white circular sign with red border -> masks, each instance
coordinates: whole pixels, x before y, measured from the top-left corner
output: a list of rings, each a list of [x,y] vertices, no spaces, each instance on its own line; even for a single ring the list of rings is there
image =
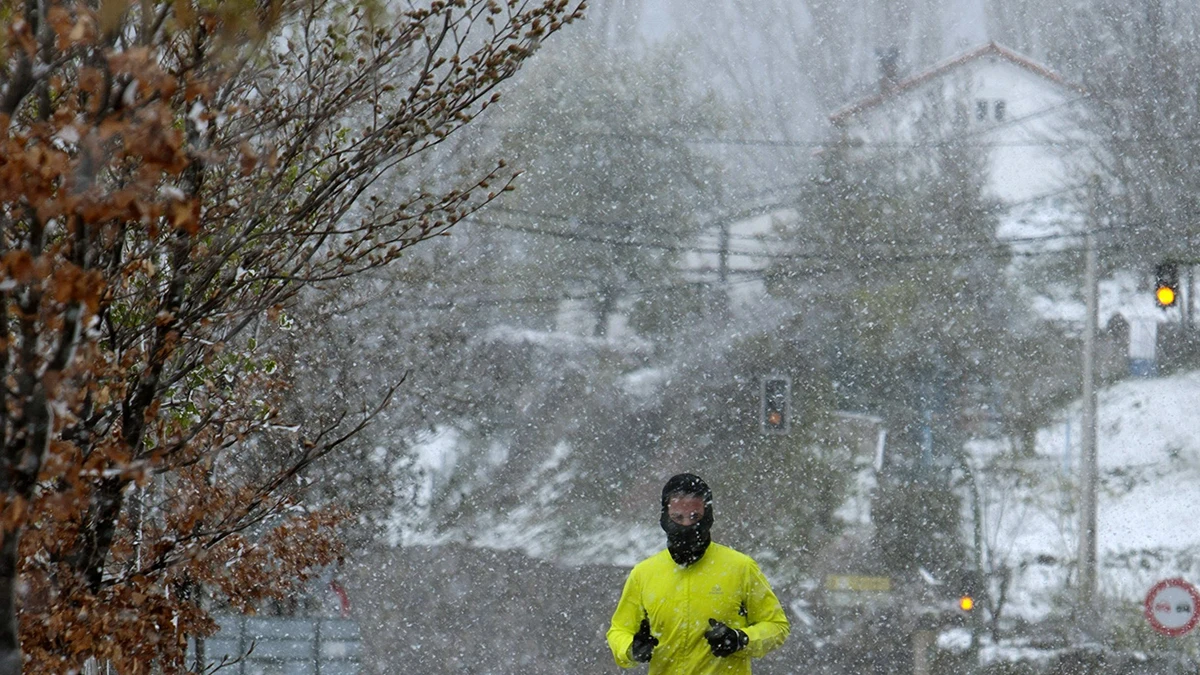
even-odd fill
[[[1149,623],[1157,632],[1172,637],[1180,636],[1192,630],[1200,619],[1200,594],[1193,585],[1181,578],[1172,578],[1158,582],[1148,593],[1145,600],[1145,615]]]

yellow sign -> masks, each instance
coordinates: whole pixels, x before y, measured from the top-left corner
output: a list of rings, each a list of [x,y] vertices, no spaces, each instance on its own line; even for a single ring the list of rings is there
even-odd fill
[[[866,592],[891,592],[891,579],[886,577],[845,575],[828,575],[825,581],[826,590],[837,591]]]

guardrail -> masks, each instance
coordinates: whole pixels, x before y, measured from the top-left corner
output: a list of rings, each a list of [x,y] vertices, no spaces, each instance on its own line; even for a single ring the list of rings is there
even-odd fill
[[[225,662],[229,664],[219,672],[231,675],[359,675],[361,644],[358,624],[351,619],[326,617],[274,617],[231,615],[215,616],[221,630],[204,641],[204,657],[210,667]]]

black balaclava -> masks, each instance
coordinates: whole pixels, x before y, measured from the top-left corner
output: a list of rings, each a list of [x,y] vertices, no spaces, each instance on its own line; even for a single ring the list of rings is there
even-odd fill
[[[713,521],[712,492],[706,483],[700,478],[692,474],[685,473],[672,476],[664,486],[662,493],[660,524],[667,535],[669,552],[673,560],[679,565],[690,565],[699,560],[704,554],[711,541],[710,532]],[[693,496],[701,498],[705,505],[705,513],[698,522],[685,527],[671,521],[668,515],[668,504],[671,498],[680,496]]]

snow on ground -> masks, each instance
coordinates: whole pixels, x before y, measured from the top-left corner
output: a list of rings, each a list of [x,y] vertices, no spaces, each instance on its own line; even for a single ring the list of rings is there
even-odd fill
[[[1098,589],[1107,596],[1139,606],[1150,587],[1158,580],[1178,575],[1200,583],[1200,530],[1193,526],[1196,511],[1200,506],[1200,371],[1161,378],[1126,380],[1098,394],[1097,452],[1100,482],[1097,507]],[[1069,597],[1066,582],[1072,574],[1078,546],[1077,486],[1080,466],[1081,408],[1078,402],[1064,411],[1060,422],[1039,432],[1035,458],[1012,458],[1003,442],[975,442],[969,449],[981,470],[980,486],[986,542],[993,565],[1004,564],[1013,568],[1010,613],[1034,620],[1044,617]]]
[[[1195,511],[1200,507],[1200,371],[1167,377],[1127,380],[1099,392],[1097,449],[1100,480],[1098,506],[1099,592],[1129,607],[1139,607],[1148,589],[1160,579],[1179,576],[1200,583],[1200,528],[1193,527]],[[968,449],[976,466],[983,513],[984,534],[990,566],[1005,565],[1013,570],[1005,616],[1036,621],[1061,612],[1072,598],[1069,582],[1073,578],[1078,542],[1077,488],[1080,465],[1081,408],[1078,402],[1062,411],[1058,422],[1039,431],[1034,457],[1014,457],[1004,441],[973,442]],[[558,538],[552,526],[555,492],[564,477],[554,477],[571,449],[561,446],[529,480],[529,502],[501,516],[471,544],[492,548],[521,550],[534,557],[548,556],[547,543]],[[661,547],[661,534],[653,524],[633,528],[613,523],[573,543],[569,563],[602,561],[629,566]],[[454,470],[454,434],[432,435],[416,454],[430,471],[431,484]],[[402,543],[435,543],[441,537],[421,529],[420,517],[402,524],[405,531],[393,533]],[[865,511],[860,504],[840,514],[858,522]],[[870,467],[864,466],[858,478],[867,482],[861,494],[869,494]],[[970,541],[972,513],[964,512],[964,531]],[[427,497],[433,486],[422,487]],[[962,500],[968,510],[971,499]]]
[[[1010,272],[1017,284],[1028,269],[1040,264],[1040,254],[1057,251],[1079,251],[1084,249],[1086,221],[1071,205],[1064,194],[1048,203],[1035,203],[1011,210],[1003,216],[997,230],[997,238],[1009,244],[1014,254]],[[1117,314],[1132,324],[1159,324],[1180,321],[1179,308],[1164,311],[1156,306],[1150,286],[1151,269],[1137,273],[1122,271],[1098,280],[1098,320],[1102,328]],[[1033,311],[1044,319],[1069,323],[1082,327],[1086,313],[1082,289],[1061,284],[1050,284],[1030,299]]]
[[[1126,380],[1098,393],[1098,508],[1099,590],[1108,597],[1139,607],[1149,587],[1159,580],[1180,575],[1200,584],[1200,528],[1193,527],[1194,514],[1200,507],[1200,371],[1168,377]],[[1013,571],[1005,615],[1037,621],[1062,610],[1072,597],[1070,588],[1078,546],[1077,486],[1080,466],[1081,408],[1078,402],[1062,411],[1057,422],[1039,431],[1034,457],[1014,457],[1005,441],[975,441],[968,448],[976,467],[982,507],[983,528],[989,568],[1008,567]],[[476,528],[472,544],[491,548],[520,550],[535,557],[549,556],[548,544],[560,538],[554,518],[556,493],[570,477],[560,467],[571,451],[563,445],[528,479],[526,503],[503,514],[495,514],[490,527]],[[661,547],[661,534],[655,526],[633,527],[615,524],[583,534],[567,549],[572,560],[630,565]],[[455,466],[455,434],[446,432],[431,435],[414,453],[428,482],[420,487],[417,502],[427,505],[437,483],[448,479]],[[459,536],[429,532],[422,513],[409,512],[394,522],[393,543],[410,544],[457,540]],[[855,523],[869,517],[869,503],[848,502],[839,515]],[[869,495],[873,480],[871,466],[865,465],[856,474],[857,494]],[[971,499],[964,498],[964,531],[968,542],[972,536]],[[645,372],[642,377],[657,378],[661,373]],[[556,545],[554,551],[560,558],[565,550]]]
[[[1035,201],[1010,209],[1003,214],[997,228],[997,238],[1010,244],[1019,262],[1021,254],[1078,248],[1082,238],[1079,233],[1083,231],[1085,220],[1073,205],[1067,192],[1047,200]]]
[[[391,546],[427,546],[449,543],[463,543],[482,548],[520,551],[534,558],[555,559],[566,564],[604,563],[629,566],[662,548],[662,534],[656,522],[633,526],[619,522],[595,523],[591,532],[575,532],[567,543],[560,516],[559,501],[575,474],[567,462],[572,450],[567,443],[559,443],[544,461],[528,475],[516,491],[524,496],[520,504],[502,511],[476,514],[461,527],[438,531],[433,518],[434,500],[440,486],[451,480],[457,470],[459,434],[454,429],[444,428],[431,433],[415,445],[410,456],[399,463],[393,470],[405,481],[416,481],[407,488],[407,499],[399,499],[389,526],[388,539]],[[634,380],[661,378],[661,371],[644,370]],[[504,461],[503,453],[498,453],[494,464]]]
[[[740,321],[775,323],[780,313],[771,311],[773,300],[766,289],[763,276],[774,258],[785,244],[778,229],[795,223],[799,216],[795,209],[781,208],[729,224],[728,237],[724,240],[728,278],[726,282],[731,308]],[[718,226],[708,233],[697,238],[697,251],[686,254],[680,264],[682,269],[695,271],[697,281],[711,281],[713,274],[720,269],[720,253],[723,245]]]

